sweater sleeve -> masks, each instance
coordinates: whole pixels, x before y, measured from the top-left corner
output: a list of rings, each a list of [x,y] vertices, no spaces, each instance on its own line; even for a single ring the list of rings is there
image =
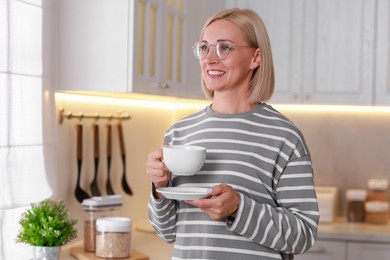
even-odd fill
[[[314,185],[310,156],[306,155],[288,163],[284,170],[275,187],[275,195],[277,207],[255,201],[248,195],[240,194],[240,203],[236,217],[233,221],[227,221],[227,229],[250,239],[255,242],[283,253],[290,254],[301,254],[308,250],[314,243],[317,235],[317,227],[319,219],[319,214],[316,195]]]
[[[148,207],[148,212],[149,220],[156,232],[158,236],[159,236],[167,242],[171,243],[175,242],[176,238],[176,213],[177,207],[175,201],[166,198],[158,199],[154,198],[152,191],[149,198]]]

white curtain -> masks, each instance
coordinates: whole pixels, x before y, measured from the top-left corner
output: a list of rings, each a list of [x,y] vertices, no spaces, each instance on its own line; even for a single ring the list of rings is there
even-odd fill
[[[55,177],[54,167],[55,163],[55,141],[54,124],[55,117],[54,92],[51,88],[53,80],[51,57],[53,43],[50,34],[51,28],[45,20],[45,13],[53,7],[45,5],[46,0],[0,0],[0,259],[32,259],[30,247],[20,244],[16,244],[15,240],[19,227],[18,223],[21,213],[27,209],[31,203],[40,201],[52,195],[51,184]]]

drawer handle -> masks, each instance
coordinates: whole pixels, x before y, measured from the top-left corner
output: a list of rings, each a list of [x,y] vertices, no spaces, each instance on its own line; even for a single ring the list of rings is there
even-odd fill
[[[325,251],[326,251],[324,247],[317,246],[310,248],[308,251],[308,252],[313,253],[319,253],[317,254],[325,253]]]

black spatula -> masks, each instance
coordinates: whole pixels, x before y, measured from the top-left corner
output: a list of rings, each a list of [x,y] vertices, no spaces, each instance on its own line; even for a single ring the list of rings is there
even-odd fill
[[[80,183],[81,176],[82,162],[82,139],[83,129],[81,124],[77,124],[76,128],[77,130],[77,162],[78,166],[77,179],[76,187],[74,193],[75,196],[77,200],[81,203],[82,203],[84,199],[86,199],[90,198],[89,194],[81,188]]]
[[[133,192],[128,183],[126,179],[126,158],[125,151],[124,138],[123,131],[121,123],[119,123],[118,125],[117,123],[118,137],[119,135],[120,145],[121,155],[123,163],[123,168],[122,183],[122,187],[126,194],[127,193],[129,195],[133,195]]]

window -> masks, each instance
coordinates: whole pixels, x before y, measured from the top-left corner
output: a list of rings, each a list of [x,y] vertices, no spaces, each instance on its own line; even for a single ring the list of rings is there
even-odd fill
[[[50,97],[54,96],[43,77],[43,56],[44,31],[43,24],[43,2],[50,2],[47,0],[0,0],[0,259],[29,259],[32,255],[28,246],[15,243],[15,238],[19,228],[18,222],[21,214],[31,203],[39,201],[51,196],[51,189],[46,175],[50,172],[44,156],[47,145],[51,144],[51,135],[46,136],[47,130],[44,118],[48,117],[45,111],[50,102]]]

